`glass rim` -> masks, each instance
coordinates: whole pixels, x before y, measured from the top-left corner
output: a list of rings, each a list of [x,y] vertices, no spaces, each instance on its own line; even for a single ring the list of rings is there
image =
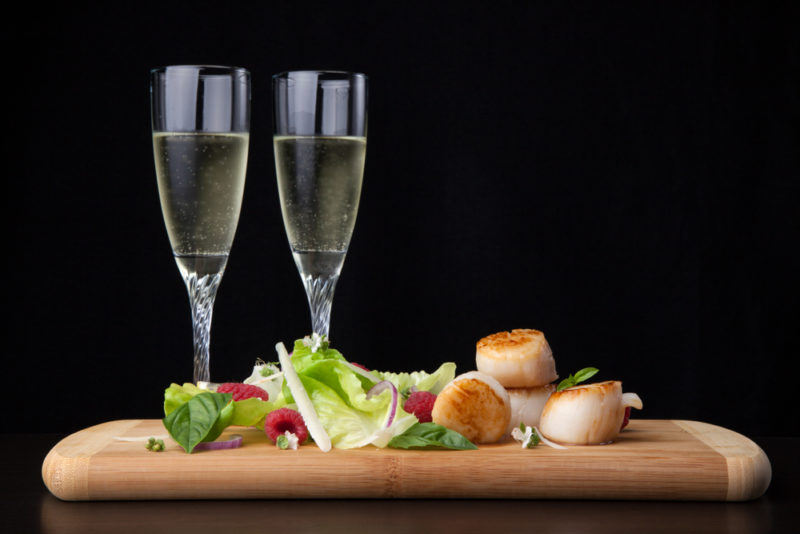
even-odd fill
[[[365,73],[340,70],[326,70],[304,69],[298,70],[289,70],[280,72],[272,75],[272,79],[275,80],[281,78],[285,78],[291,74],[306,74],[329,75],[338,75],[342,78],[349,77],[368,79],[368,77]]]
[[[249,75],[250,71],[246,68],[242,67],[210,64],[182,64],[178,65],[166,65],[149,69],[151,74],[164,73],[168,69],[194,71],[203,70],[216,71],[220,74],[224,72],[229,73],[243,72]]]

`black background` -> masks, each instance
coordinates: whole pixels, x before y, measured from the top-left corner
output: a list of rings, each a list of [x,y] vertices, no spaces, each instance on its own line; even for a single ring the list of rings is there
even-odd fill
[[[3,431],[71,432],[108,419],[159,417],[163,387],[191,379],[191,333],[188,300],[164,231],[154,173],[149,117],[149,68],[170,64],[233,64],[251,69],[253,84],[251,147],[244,202],[236,239],[215,308],[211,361],[212,379],[222,381],[247,377],[255,358],[275,359],[273,345],[304,336],[310,326],[305,296],[288,248],[279,209],[271,143],[271,74],[287,69],[361,70],[371,76],[367,162],[359,218],[333,306],[331,343],[350,359],[381,370],[434,370],[442,361],[455,361],[460,372],[474,368],[474,342],[487,334],[516,327],[544,330],[562,376],[590,364],[600,368],[598,379],[620,379],[646,403],[639,417],[699,419],[752,435],[797,435],[794,363],[798,355],[798,228],[798,9],[790,3],[493,2],[471,7],[455,3],[132,3],[125,7],[68,5],[40,11],[31,6],[4,21],[6,133],[6,279],[7,331],[3,350],[7,408]]]

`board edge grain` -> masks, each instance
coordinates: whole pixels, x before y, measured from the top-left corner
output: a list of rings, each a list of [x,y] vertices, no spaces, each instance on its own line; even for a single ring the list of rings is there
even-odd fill
[[[141,422],[141,420],[116,420],[89,427],[66,437],[57,443],[47,454],[42,465],[42,478],[45,485],[51,493],[60,499],[66,501],[89,500],[89,468],[92,456],[108,445],[115,436],[124,434],[128,430]]]
[[[770,485],[772,473],[771,464],[765,452],[755,443],[745,436],[729,429],[708,423],[684,420],[673,420],[673,422],[721,455],[726,459],[728,479],[727,501],[745,501],[757,499],[763,495]]]

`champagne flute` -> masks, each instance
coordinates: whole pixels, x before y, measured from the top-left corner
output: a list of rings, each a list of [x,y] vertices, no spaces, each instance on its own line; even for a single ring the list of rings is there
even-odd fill
[[[210,329],[215,296],[226,266],[239,218],[245,180],[249,140],[250,104],[250,73],[242,68],[218,66],[169,66],[151,70],[151,96],[154,157],[162,212],[175,260],[188,290],[193,322],[194,366],[193,378],[195,383],[210,380],[209,359]]]
[[[359,204],[366,150],[367,78],[364,74],[328,71],[294,71],[273,75],[274,145],[278,186],[284,224],[292,253],[307,294],[312,319],[312,333],[328,336],[333,295],[350,242]]]

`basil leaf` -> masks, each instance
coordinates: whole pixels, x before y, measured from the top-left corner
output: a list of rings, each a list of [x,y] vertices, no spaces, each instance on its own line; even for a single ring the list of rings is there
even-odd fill
[[[434,423],[416,423],[403,433],[393,438],[388,444],[389,447],[403,449],[438,449],[471,450],[478,448],[468,440],[461,434]]]
[[[598,371],[598,369],[593,367],[588,367],[578,371],[574,375],[571,374],[559,383],[556,391],[559,392],[586,380],[595,375]]]
[[[573,374],[568,376],[568,377],[564,379],[558,384],[557,389],[556,391],[559,392],[572,386],[575,385],[574,378]]]
[[[575,382],[576,384],[584,381],[590,378],[595,375],[598,371],[598,369],[593,367],[588,367],[583,369],[582,369],[575,373]]]
[[[196,395],[172,411],[163,420],[163,424],[173,439],[183,447],[187,453],[191,453],[198,443],[205,441],[212,441],[218,437],[233,417],[234,409],[231,401],[232,395],[228,393],[213,393],[209,392]]]
[[[216,440],[222,433],[232,422],[235,412],[235,402],[228,402],[219,413],[219,415],[211,429],[202,441],[209,442]]]

